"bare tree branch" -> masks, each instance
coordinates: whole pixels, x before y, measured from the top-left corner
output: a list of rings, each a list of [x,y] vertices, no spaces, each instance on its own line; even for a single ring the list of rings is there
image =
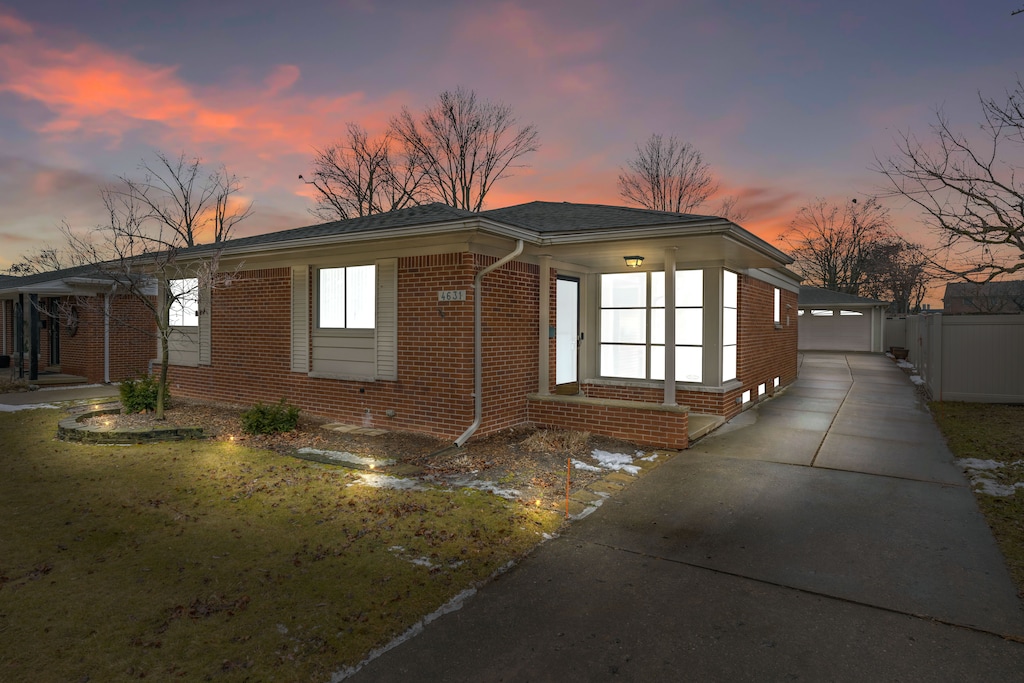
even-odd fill
[[[449,205],[473,211],[481,211],[488,193],[496,182],[511,175],[511,169],[521,167],[516,162],[522,157],[539,149],[538,132],[533,124],[519,125],[509,105],[479,99],[474,91],[459,87],[454,91],[444,91],[417,119],[407,107],[391,121],[391,134],[401,143],[410,162],[422,169],[424,189],[433,198]]]
[[[323,220],[338,220],[392,211],[419,204],[429,199],[423,189],[424,170],[404,151],[397,150],[391,133],[372,140],[365,129],[354,123],[348,123],[346,139],[314,152],[312,180],[298,177],[317,191],[317,203],[310,213]]]
[[[661,134],[652,134],[644,144],[636,146],[636,156],[627,162],[618,178],[620,196],[627,201],[653,210],[688,213],[697,208],[716,192],[718,187],[701,152],[689,143],[682,143],[673,135],[666,141]]]
[[[795,259],[794,267],[812,285],[835,291],[858,295],[866,280],[869,269],[870,247],[881,240],[890,228],[888,211],[873,199],[859,203],[855,200],[838,205],[819,198],[801,208],[782,237]]]
[[[897,154],[885,160],[876,159],[876,169],[888,179],[886,197],[903,199],[920,210],[924,224],[938,237],[944,253],[937,261],[950,275],[974,281],[987,281],[1024,270],[1024,185],[1018,177],[1018,168],[1012,160],[1019,157],[1024,140],[1024,85],[1018,80],[1015,89],[1007,92],[1004,102],[979,96],[983,118],[976,136],[969,137],[953,130],[947,118],[939,111],[928,140],[924,143],[907,131],[897,138]]]

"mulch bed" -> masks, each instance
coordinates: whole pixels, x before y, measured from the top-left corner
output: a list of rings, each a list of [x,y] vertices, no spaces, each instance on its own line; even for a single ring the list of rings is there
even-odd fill
[[[208,437],[217,440],[230,440],[241,445],[271,450],[288,457],[303,447],[346,452],[367,457],[386,458],[422,469],[424,475],[443,481],[447,478],[466,478],[493,483],[500,488],[519,491],[518,499],[524,503],[559,509],[564,504],[567,459],[573,458],[587,462],[593,449],[632,454],[642,448],[635,444],[612,438],[575,432],[548,432],[528,426],[518,427],[469,441],[463,448],[449,448],[450,442],[415,433],[391,432],[378,436],[343,433],[322,429],[327,420],[302,414],[295,432],[270,435],[246,435],[241,429],[241,407],[174,398],[165,411],[165,420],[158,422],[153,414],[107,415],[90,419],[119,429],[133,429],[151,426],[201,426]],[[583,488],[606,474],[573,468],[570,478],[570,493]]]

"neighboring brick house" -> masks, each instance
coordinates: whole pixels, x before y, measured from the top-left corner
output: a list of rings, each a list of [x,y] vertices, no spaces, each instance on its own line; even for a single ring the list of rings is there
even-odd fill
[[[109,280],[95,275],[91,267],[85,266],[45,273],[0,279],[0,365],[16,368],[20,360],[26,378],[33,379],[31,369],[37,373],[58,372],[82,377],[91,383],[116,382],[148,373],[150,361],[157,356],[156,326],[151,314],[138,300],[113,286]],[[35,368],[31,368],[35,348]]]
[[[947,315],[966,314],[1015,314],[1024,313],[1024,280],[1010,280],[983,283],[963,282],[947,284],[944,292],[942,313]]]
[[[686,447],[689,410],[727,418],[797,377],[797,276],[787,269],[790,257],[725,219],[611,206],[534,202],[475,214],[438,204],[196,247],[179,254],[182,265],[217,253],[226,282],[200,295],[170,355],[172,394],[244,404],[284,399],[310,413],[345,422],[426,433],[457,442],[525,423],[587,430],[660,446]]]

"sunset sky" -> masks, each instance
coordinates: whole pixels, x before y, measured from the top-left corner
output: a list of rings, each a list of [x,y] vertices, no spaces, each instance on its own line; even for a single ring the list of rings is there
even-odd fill
[[[244,196],[255,201],[254,215],[238,227],[237,236],[311,224],[309,192],[296,176],[308,171],[313,148],[339,139],[350,120],[379,133],[404,104],[418,111],[443,90],[463,86],[512,106],[521,120],[538,126],[542,147],[515,176],[499,183],[487,200],[488,209],[533,200],[622,204],[616,189],[617,170],[651,132],[675,135],[701,149],[726,194],[736,194],[748,215],[745,226],[772,241],[799,207],[819,196],[842,201],[874,192],[883,178],[870,169],[876,158],[893,155],[895,133],[910,130],[925,136],[940,107],[957,128],[974,129],[980,119],[979,94],[1001,98],[1023,68],[1024,15],[1010,16],[1024,2],[880,1],[849,3],[782,0],[763,2],[634,0],[545,2],[314,0],[298,3],[263,0],[0,2],[0,270],[27,251],[58,240],[60,220],[84,229],[103,220],[98,190],[119,174],[132,175],[153,150],[198,155],[213,166],[223,164],[244,179]],[[921,233],[914,214],[893,204],[899,229],[915,237]]]

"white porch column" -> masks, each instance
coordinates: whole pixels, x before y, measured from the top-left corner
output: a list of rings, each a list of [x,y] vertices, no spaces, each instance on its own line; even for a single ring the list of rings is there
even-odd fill
[[[676,313],[676,247],[667,247],[664,252],[665,270],[665,362],[664,405],[671,406],[676,406],[676,325],[675,321]]]
[[[551,257],[543,254],[539,259],[540,272],[539,277],[539,284],[540,290],[539,295],[538,368],[538,393],[547,396],[550,392],[549,388],[550,346],[549,330],[550,326],[550,297],[551,271],[550,267]]]

